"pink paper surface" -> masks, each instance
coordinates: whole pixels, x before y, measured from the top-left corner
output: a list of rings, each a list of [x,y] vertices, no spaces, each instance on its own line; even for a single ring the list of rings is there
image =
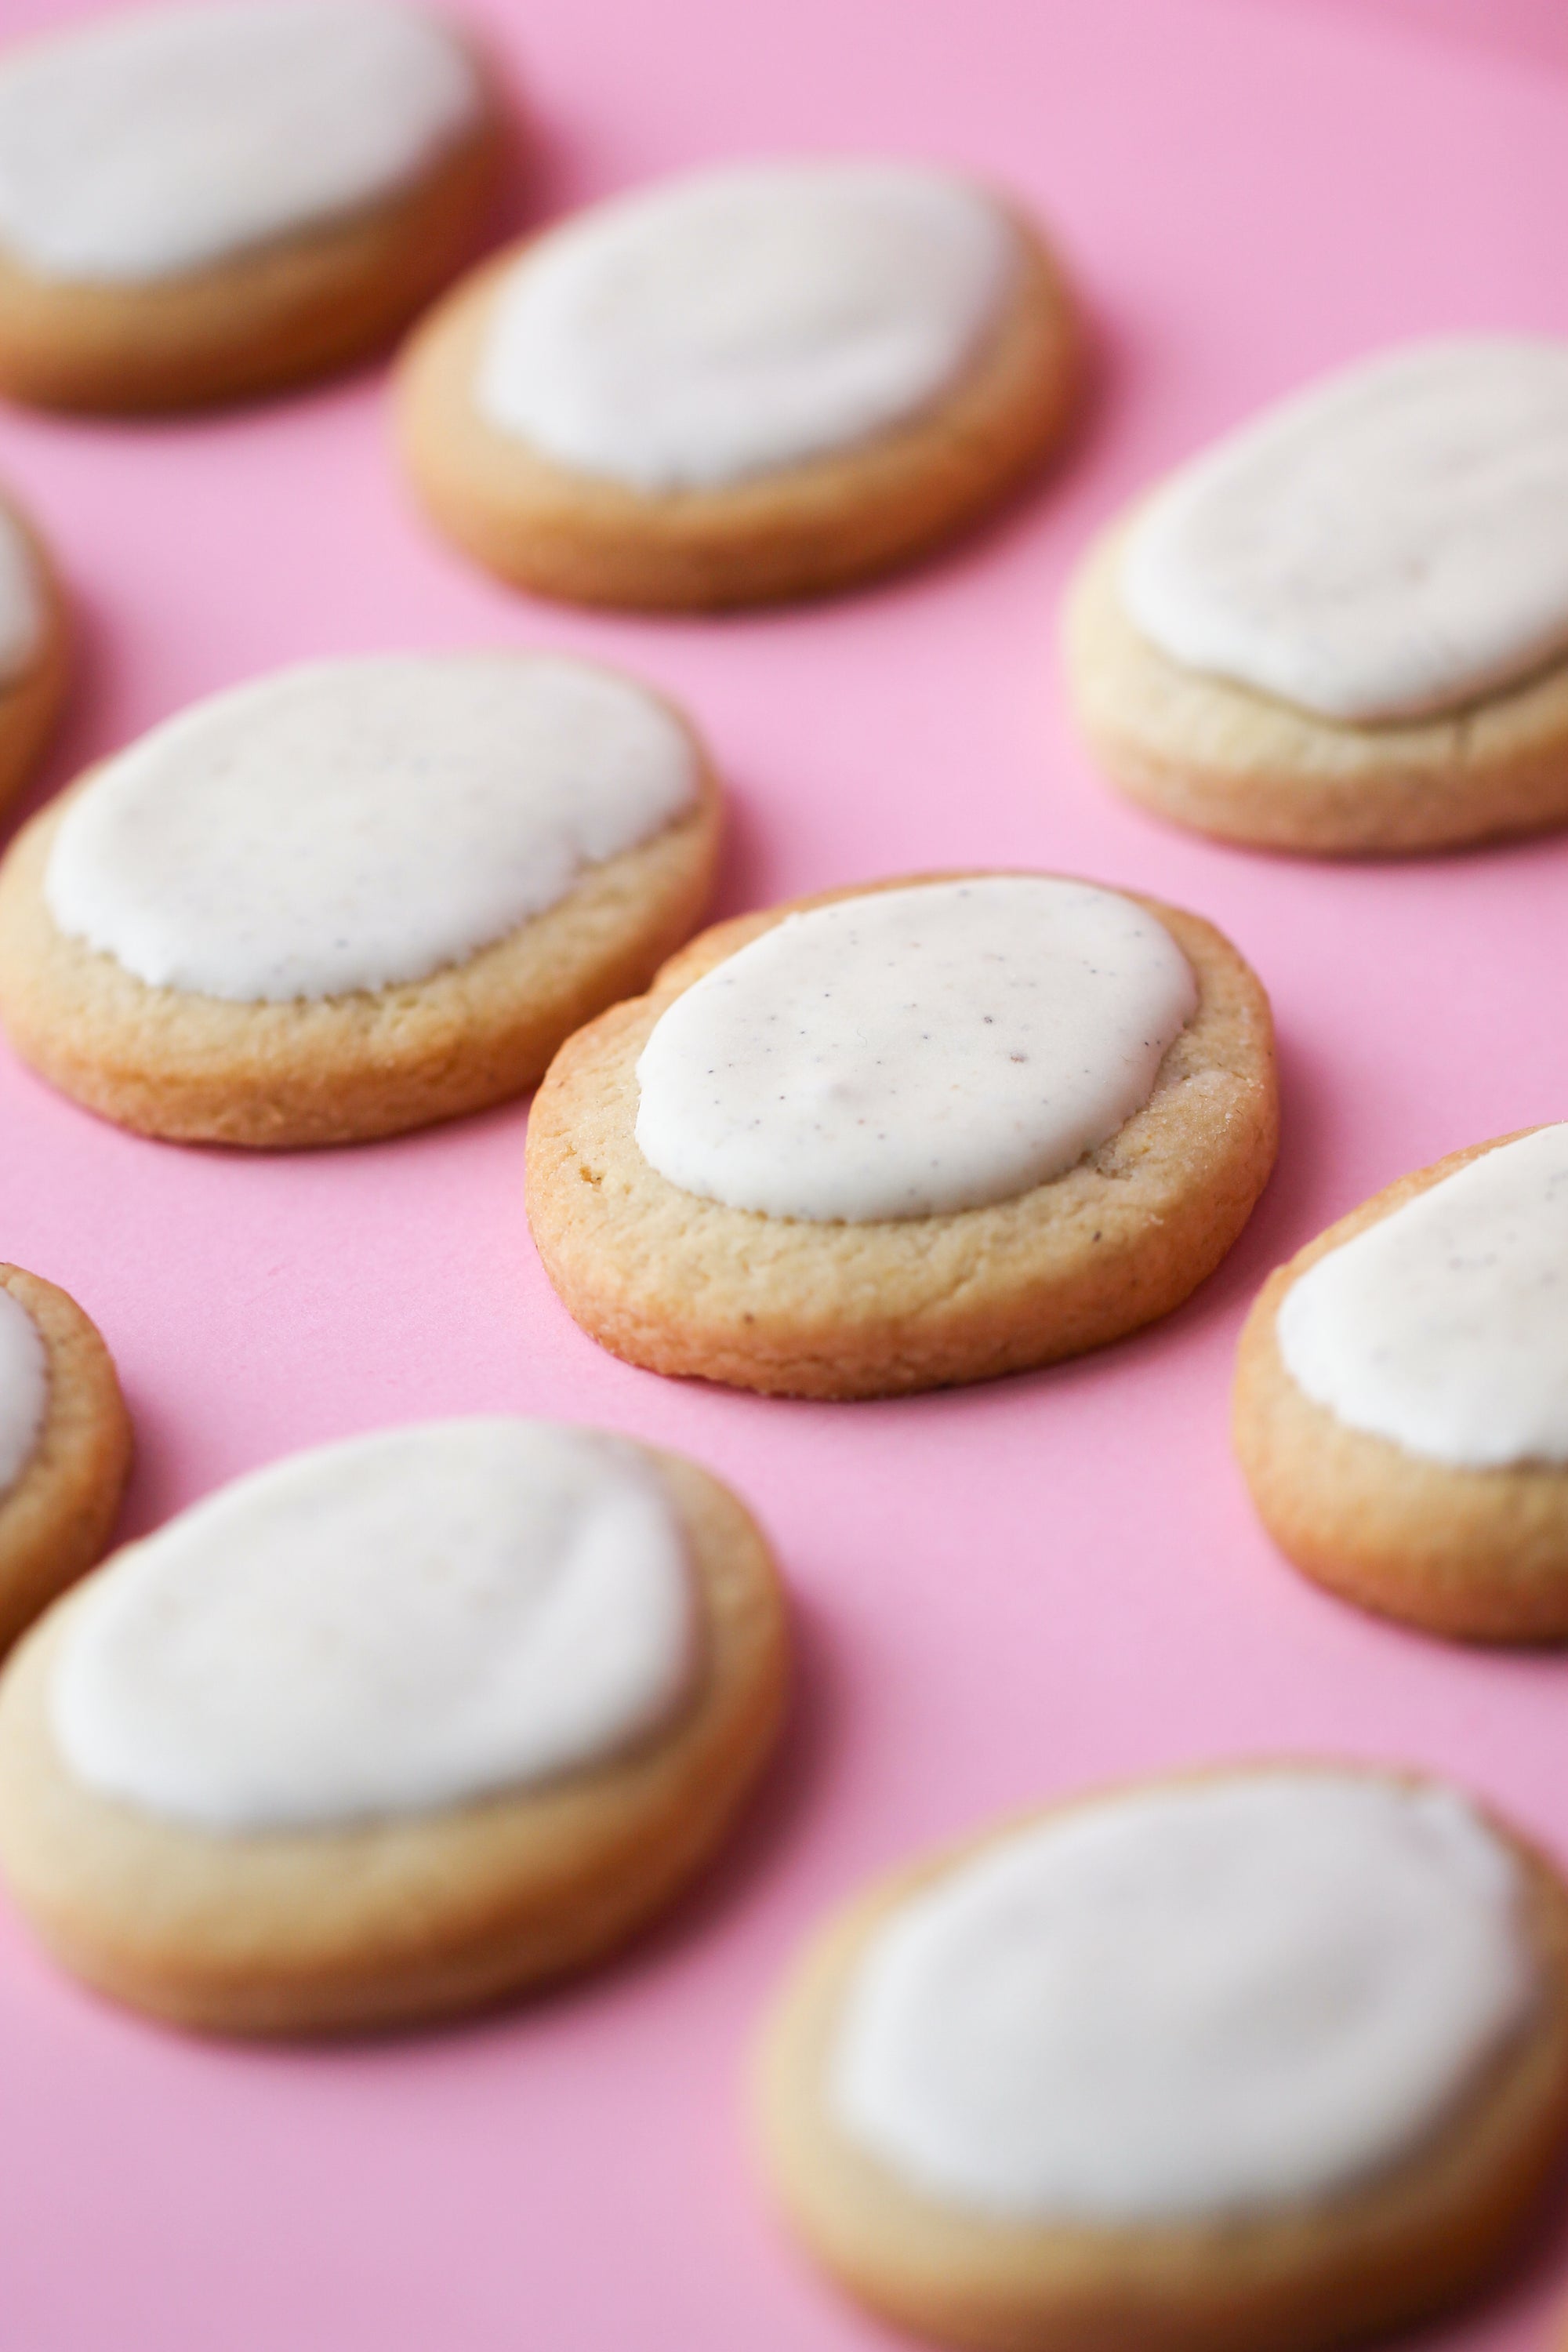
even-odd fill
[[[382,372],[245,414],[144,427],[0,417],[0,467],[58,547],[81,614],[81,669],[70,720],[37,796],[195,696],[308,654],[491,642],[564,646],[620,661],[686,700],[714,743],[735,810],[719,912],[854,878],[955,864],[1047,866],[1163,893],[1218,920],[1265,976],[1279,1019],[1287,1121],[1279,1174],[1234,1256],[1184,1310],[1131,1343],[1049,1373],[912,1402],[826,1409],[663,1382],[600,1354],[553,1300],[524,1224],[521,1108],[374,1149],[270,1160],[166,1148],[121,1135],[47,1092],[0,1048],[0,1252],[65,1284],[100,1320],[123,1371],[141,1449],[127,1533],[288,1450],[395,1420],[504,1408],[582,1418],[689,1451],[734,1483],[774,1537],[798,1605],[801,1685],[786,1752],[724,1864],[656,1936],[580,1988],[464,2030],[348,2052],[257,2053],[188,2042],[99,2004],[53,1971],[0,1911],[0,2341],[20,2352],[847,2352],[884,2339],[816,2279],[771,2223],[748,2157],[743,2073],[757,2013],[805,1927],[870,1874],[1005,1809],[1114,1776],[1279,1749],[1405,1760],[1452,1772],[1568,1858],[1564,1664],[1453,1650],[1360,1617],[1300,1582],[1257,1529],[1226,1449],[1226,1391],[1237,1326],[1265,1271],[1373,1188],[1456,1146],[1565,1112],[1563,967],[1568,842],[1359,870],[1267,859],[1182,837],[1121,806],[1096,781],[1068,730],[1054,644],[1061,583],[1095,526],[1149,476],[1306,375],[1401,335],[1459,328],[1568,330],[1568,81],[1351,15],[1216,0],[800,0],[765,10],[721,0],[474,6],[515,66],[534,121],[536,215],[709,157],[837,147],[948,157],[1014,189],[1058,229],[1100,328],[1102,375],[1092,418],[1054,484],[956,555],[878,593],[795,614],[697,625],[592,618],[531,604],[492,586],[426,533],[391,469]],[[1562,2202],[1507,2290],[1423,2342],[1503,2352],[1539,2344],[1568,2255]],[[58,23],[75,8],[9,0],[6,31]]]

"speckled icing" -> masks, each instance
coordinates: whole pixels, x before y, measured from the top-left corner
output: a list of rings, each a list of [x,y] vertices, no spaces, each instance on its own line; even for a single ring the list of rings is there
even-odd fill
[[[701,1632],[682,1527],[653,1465],[622,1440],[546,1423],[487,1418],[395,1430],[300,1455],[240,1480],[120,1556],[86,1592],[57,1658],[49,1696],[54,1738],[68,1770],[100,1793],[163,1815],[226,1832],[320,1825],[367,1815],[420,1811],[548,1781],[614,1756],[669,1717],[689,1690]]]
[[[41,647],[46,624],[46,604],[36,561],[25,536],[4,509],[0,506],[0,694],[26,670]]]
[[[33,1454],[45,1420],[48,1398],[48,1360],[44,1342],[29,1313],[8,1290],[0,1286],[0,1501],[14,1487]]]
[[[1378,2176],[1419,2148],[1531,2014],[1539,1970],[1522,1918],[1522,1872],[1510,1852],[1458,1794],[1351,1775],[1290,1771],[1235,1776],[1117,1796],[1008,1834],[938,1874],[874,1929],[849,1983],[829,2057],[826,2097],[837,2128],[918,2193],[986,2218],[1115,2224],[1180,2222],[1318,2200]]]
[[[302,666],[214,697],[154,730],[100,772],[63,818],[48,859],[44,890],[54,922],[150,985],[243,1002],[321,998],[417,981],[468,958],[564,898],[584,867],[643,843],[687,810],[697,793],[696,757],[687,733],[658,698],[616,675],[558,656],[479,654],[378,658]]]
[[[647,1161],[683,1191],[776,1216],[854,1222],[926,1215],[1006,1200],[1060,1173],[1112,1134],[1150,1098],[1163,1055],[1197,1007],[1194,975],[1171,935],[1156,918],[1119,894],[1054,877],[1014,876],[919,886],[853,898],[790,917],[707,973],[660,1015],[638,1062],[637,1143]]]
[[[396,195],[479,117],[479,79],[466,48],[436,21],[384,0],[204,0],[104,16],[0,58],[0,244],[34,276],[66,283],[154,281],[193,270]]]
[[[1128,616],[1154,646],[1185,667],[1234,680],[1336,720],[1364,724],[1454,709],[1568,656],[1568,341],[1479,337],[1404,347],[1307,389],[1188,466],[1152,499],[1129,538],[1120,582]]]
[[[1528,1462],[1568,1463],[1568,1125],[1555,1125],[1485,1153],[1327,1255],[1289,1288],[1277,1317],[1278,1345],[1297,1386],[1351,1426],[1390,1440],[1410,1453],[1460,1468],[1485,1469]]]
[[[975,189],[939,173],[902,164],[827,161],[746,166],[696,174],[601,206],[548,236],[517,264],[497,296],[475,383],[476,404],[488,421],[565,467],[649,491],[718,488],[852,446],[918,415],[952,386],[1004,310],[1019,263],[1019,236],[1005,213]]]

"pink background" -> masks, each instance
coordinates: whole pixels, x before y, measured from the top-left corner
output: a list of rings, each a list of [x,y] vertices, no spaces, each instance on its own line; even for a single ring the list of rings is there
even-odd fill
[[[468,2029],[343,2053],[251,2053],[185,2042],[99,2005],[53,1972],[0,1912],[0,2338],[26,2351],[376,2352],[843,2352],[880,2339],[800,2264],[770,2222],[747,2158],[742,2082],[754,2018],[805,1927],[868,1874],[996,1811],[1109,1776],[1280,1748],[1418,1761],[1484,1790],[1568,1860],[1563,1663],[1468,1654],[1364,1620],[1299,1582],[1256,1528],[1226,1446],[1226,1387],[1237,1327],[1263,1273],[1329,1220],[1402,1171],[1492,1132],[1565,1115],[1562,952],[1568,841],[1379,869],[1275,862],[1181,837],[1122,808],[1095,782],[1067,726],[1053,642],[1059,587],[1094,526],[1148,476],[1309,373],[1405,333],[1473,326],[1568,331],[1568,93],[1547,8],[1522,6],[1513,58],[1477,40],[1506,14],[1384,0],[1377,14],[1211,0],[659,0],[498,1],[475,12],[512,56],[536,125],[531,209],[546,212],[704,157],[825,146],[948,156],[1016,189],[1058,227],[1100,327],[1104,371],[1093,417],[1059,479],[1005,522],[905,583],[810,612],[702,625],[594,619],[529,604],[489,585],[424,533],[390,469],[381,373],[252,412],[166,428],[0,419],[0,466],[58,548],[82,616],[79,689],[39,793],[193,697],[299,656],[359,649],[531,640],[617,658],[686,700],[711,737],[735,802],[721,911],[858,877],[954,863],[1047,866],[1161,892],[1214,917],[1258,964],[1279,1013],[1288,1118],[1279,1173],[1235,1255],[1184,1312],[1127,1346],[1048,1374],[910,1403],[824,1409],[673,1385],[616,1364],[574,1328],[544,1284],[522,1216],[522,1108],[373,1150],[264,1161],[136,1141],[48,1094],[0,1050],[0,1250],[69,1286],[100,1321],[121,1364],[140,1433],[129,1533],[285,1450],[405,1418],[507,1408],[581,1417],[686,1449],[732,1480],[774,1535],[799,1606],[800,1694],[785,1754],[730,1857],[660,1933],[591,1982]],[[1568,2260],[1563,2202],[1506,2292],[1423,2341],[1503,2352],[1539,2343]],[[7,26],[57,23],[75,8],[9,0]]]

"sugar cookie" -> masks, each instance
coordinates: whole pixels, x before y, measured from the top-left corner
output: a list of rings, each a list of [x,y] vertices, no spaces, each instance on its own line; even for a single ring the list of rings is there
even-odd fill
[[[416,334],[401,373],[401,439],[416,488],[438,525],[483,564],[521,587],[576,602],[647,608],[714,608],[827,592],[904,562],[952,536],[1018,485],[1063,438],[1080,373],[1075,314],[1057,262],[1033,229],[977,187],[927,167],[838,160],[738,166],[694,174],[603,205],[486,263],[447,299]]]
[[[1568,2128],[1568,1887],[1523,1842],[1440,1783],[1356,1769],[1284,1764],[1246,1767],[1107,1792],[1016,1822],[899,1875],[850,1907],[805,1954],[770,2025],[761,2082],[766,2156],[786,2213],[812,2252],[850,2292],[895,2322],[973,2351],[1310,2352],[1443,2306],[1491,2269],[1553,2167]]]
[[[601,1345],[647,1368],[769,1391],[840,1398],[895,1393],[1021,1370],[1105,1343],[1173,1309],[1211,1272],[1239,1233],[1273,1163],[1278,1118],[1270,1018],[1262,988],[1232,947],[1202,919],[1147,900],[1047,876],[923,877],[809,898],[709,929],[663,970],[647,996],[616,1007],[571,1039],[552,1064],[530,1117],[529,1219],[548,1275],[571,1314]]]
[[[1568,1126],[1557,1125],[1462,1150],[1394,1184],[1331,1227],[1268,1279],[1243,1330],[1235,1397],[1235,1444],[1256,1504],[1273,1538],[1299,1568],[1348,1599],[1438,1633],[1487,1642],[1568,1638]]]
[[[74,409],[151,410],[269,390],[345,364],[393,334],[468,257],[490,199],[500,144],[498,103],[468,43],[443,24],[392,0],[190,0],[103,17],[0,56],[0,390],[19,400]]]
[[[52,566],[34,530],[14,506],[0,498],[0,814],[23,787],[56,722],[65,694],[68,664],[68,632],[63,598]]]
[[[18,1052],[61,1089],[121,1124],[166,1138],[270,1147],[341,1142],[395,1132],[498,1102],[533,1085],[565,1034],[647,977],[697,919],[710,887],[719,829],[718,791],[692,730],[662,699],[615,673],[558,656],[494,653],[395,656],[304,665],[198,703],[106,763],[24,831],[0,871],[0,1015]]]
[[[66,1292],[18,1267],[0,1264],[0,1655],[54,1598],[102,1556],[112,1529],[131,1462],[131,1429],[110,1357],[96,1328]]]
[[[114,1997],[192,2028],[247,2035],[379,2027],[467,2009],[599,1959],[674,1898],[726,1832],[772,1746],[781,1716],[788,1653],[782,1595],[764,1540],[729,1490],[690,1463],[603,1433],[538,1422],[488,1418],[395,1430],[303,1454],[238,1481],[113,1559],[34,1631],[0,1684],[0,1864],[25,1915],[64,1965]]]
[[[1091,550],[1069,600],[1066,640],[1070,681],[1089,747],[1112,782],[1158,813],[1202,831],[1264,846],[1326,855],[1420,851],[1568,822],[1568,341],[1477,337],[1401,348],[1309,388],[1186,467]]]

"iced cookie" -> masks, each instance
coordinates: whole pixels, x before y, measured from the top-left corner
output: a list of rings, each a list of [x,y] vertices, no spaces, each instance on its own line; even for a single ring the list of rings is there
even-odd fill
[[[771,1748],[781,1717],[787,1658],[783,1598],[765,1543],[736,1498],[693,1464],[598,1433],[531,1421],[485,1418],[395,1430],[302,1454],[242,1479],[116,1557],[35,1629],[0,1683],[0,1866],[22,1911],[63,1965],[116,1998],[196,2030],[288,2035],[381,2026],[458,2011],[598,1960],[673,1899],[721,1839]]]
[[[1235,1398],[1235,1444],[1256,1504],[1270,1533],[1295,1565],[1348,1599],[1438,1633],[1489,1642],[1568,1638],[1568,1126],[1558,1124],[1457,1153],[1392,1185],[1306,1247],[1266,1283],[1243,1331]]]
[[[132,1433],[111,1359],[95,1326],[65,1292],[19,1267],[0,1263],[0,1655],[56,1596],[100,1558],[109,1541],[131,1463]]]
[[[926,167],[837,160],[739,166],[694,174],[600,205],[484,265],[422,322],[402,368],[400,432],[416,488],[438,525],[483,564],[523,588],[590,604],[703,609],[828,592],[906,562],[952,535],[1016,487],[1058,446],[1068,425],[1079,375],[1078,328],[1058,266],[1037,235],[1007,207],[968,183]]]
[[[489,203],[501,144],[497,101],[468,42],[436,20],[387,0],[189,0],[183,4],[119,12],[0,55],[0,392],[43,405],[106,410],[153,409],[270,390],[344,364],[390,337],[469,255]]]
[[[1034,1815],[904,1873],[850,1907],[809,1949],[772,2021],[762,2082],[766,2154],[784,2208],[810,2251],[859,2299],[919,2333],[979,2352],[1310,2352],[1410,2320],[1460,2295],[1494,2266],[1553,2167],[1568,2129],[1568,1889],[1535,1853],[1453,1790],[1394,1774],[1286,1763],[1131,1787]]]
[[[36,535],[14,507],[0,499],[0,814],[23,787],[54,725],[64,698],[68,663],[68,633],[63,599],[49,562]]]
[[[617,674],[555,656],[490,653],[381,657],[302,666],[198,703],[94,771],[22,833],[0,872],[0,1015],[17,1052],[65,1092],[121,1125],[171,1139],[271,1147],[342,1142],[392,1133],[492,1104],[532,1086],[566,1034],[648,977],[697,919],[710,887],[719,825],[718,791],[693,732],[663,700]]]
[[[528,1136],[529,1219],[548,1275],[573,1317],[607,1349],[644,1367],[764,1391],[833,1398],[880,1395],[981,1379],[1051,1361],[1116,1339],[1176,1307],[1235,1241],[1268,1177],[1277,1141],[1277,1100],[1269,1012],[1260,984],[1227,941],[1198,917],[1082,883],[1038,875],[982,875],[895,883],[805,900],[710,929],[663,970],[648,996],[615,1007],[563,1047],[536,1098]]]
[[[1274,848],[1329,855],[1420,851],[1568,822],[1568,341],[1480,337],[1404,347],[1308,389],[1184,469],[1090,551],[1068,604],[1067,646],[1070,682],[1089,749],[1111,782],[1157,813],[1205,832]]]

